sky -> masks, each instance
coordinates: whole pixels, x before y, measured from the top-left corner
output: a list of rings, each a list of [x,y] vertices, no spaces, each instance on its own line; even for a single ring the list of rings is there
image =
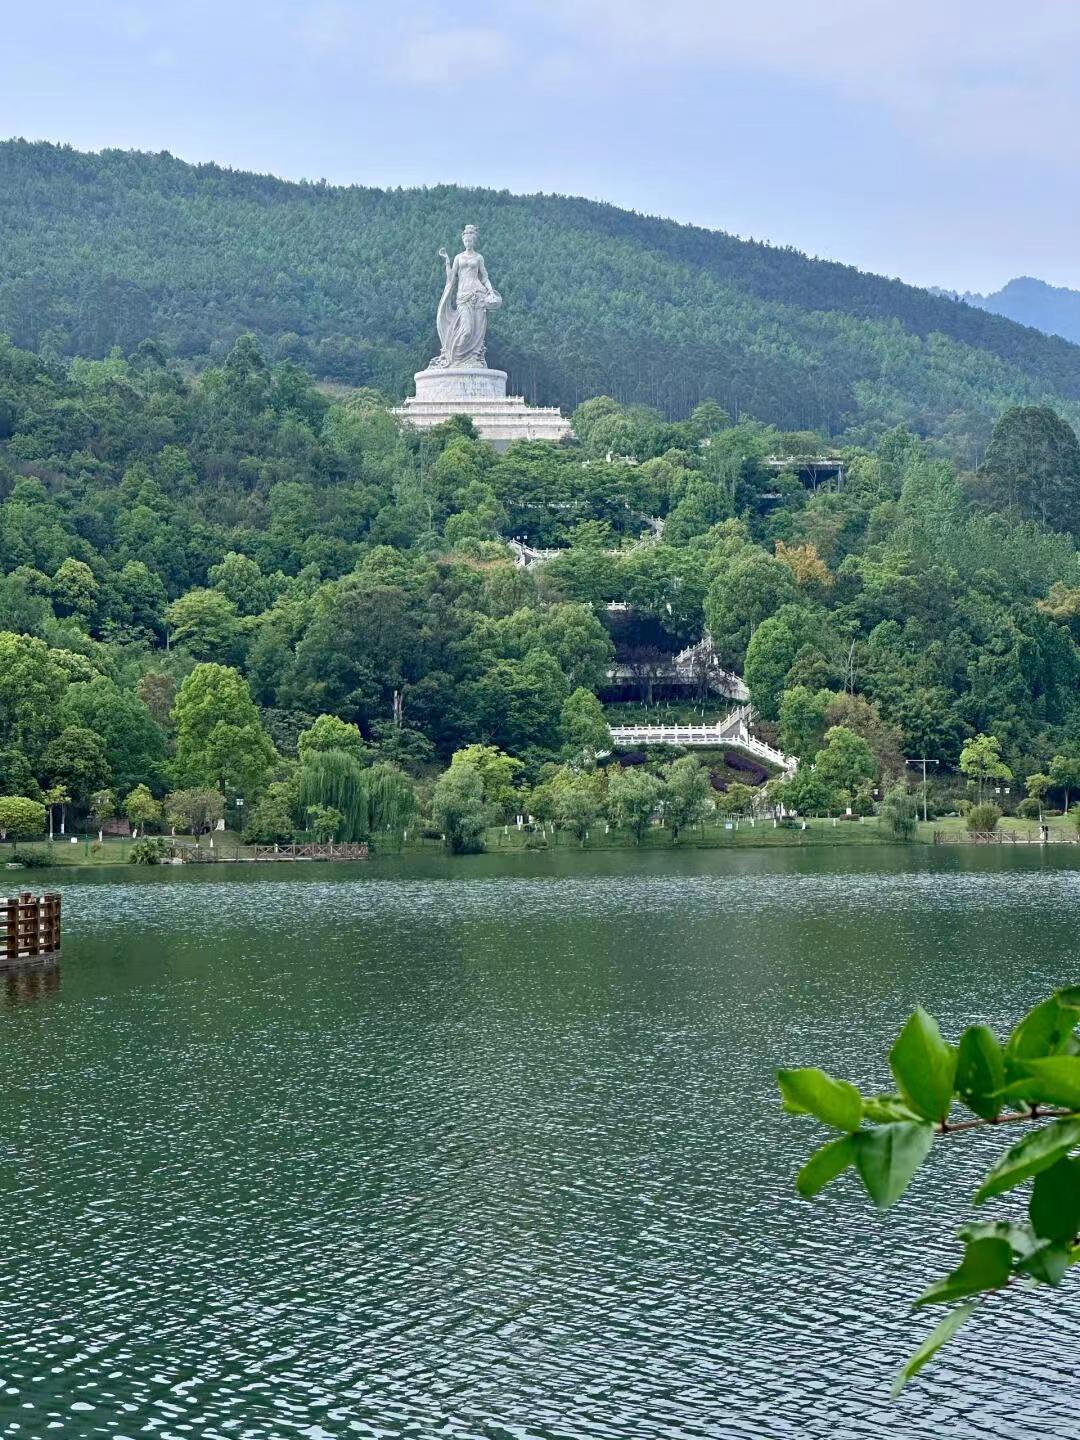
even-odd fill
[[[137,148],[296,178],[384,186],[456,183],[581,195],[799,249],[921,284],[988,292],[1021,273],[1080,288],[1080,0],[581,0],[185,0],[8,2],[4,8],[0,135],[67,142],[80,149]]]

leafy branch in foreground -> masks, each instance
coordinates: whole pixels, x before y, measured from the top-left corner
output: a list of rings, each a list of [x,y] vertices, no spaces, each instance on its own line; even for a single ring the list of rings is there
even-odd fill
[[[818,1149],[799,1172],[795,1185],[801,1196],[811,1199],[849,1168],[855,1169],[874,1205],[884,1210],[900,1199],[938,1137],[956,1136],[981,1127],[1044,1121],[1007,1150],[989,1170],[973,1197],[977,1206],[1031,1182],[1026,1223],[1008,1219],[972,1222],[958,1232],[965,1252],[958,1266],[915,1299],[916,1307],[960,1302],[922,1342],[893,1384],[894,1397],[995,1293],[1017,1286],[1059,1285],[1069,1267],[1080,1262],[1080,1146],[1080,985],[1061,989],[1039,1004],[1016,1027],[1003,1045],[985,1025],[969,1026],[955,1047],[944,1040],[935,1019],[920,1007],[909,1018],[888,1055],[897,1093],[866,1097],[856,1087],[817,1068],[779,1070],[778,1080],[785,1108],[791,1114],[810,1115],[841,1134]],[[953,1118],[957,1102],[977,1118]]]

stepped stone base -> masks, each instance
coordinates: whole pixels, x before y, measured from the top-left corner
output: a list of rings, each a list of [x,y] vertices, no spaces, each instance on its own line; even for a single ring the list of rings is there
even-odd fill
[[[473,421],[480,436],[500,451],[516,440],[531,439],[559,441],[573,434],[570,424],[555,407],[529,407],[522,396],[506,396],[506,371],[485,369],[430,368],[415,374],[416,393],[392,412],[419,430],[431,429],[456,415],[466,415]]]

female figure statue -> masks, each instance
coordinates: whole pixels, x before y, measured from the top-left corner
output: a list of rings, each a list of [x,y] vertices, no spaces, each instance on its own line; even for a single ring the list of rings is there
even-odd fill
[[[431,360],[429,367],[486,368],[485,346],[488,310],[501,306],[501,297],[491,285],[482,255],[476,250],[477,228],[470,224],[465,227],[462,237],[464,248],[452,261],[444,248],[438,252],[445,264],[446,284],[438,306],[437,325],[441,346],[441,354]]]

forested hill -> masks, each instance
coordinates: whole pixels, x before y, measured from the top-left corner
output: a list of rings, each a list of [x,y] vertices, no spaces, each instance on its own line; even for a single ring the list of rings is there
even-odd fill
[[[70,355],[100,356],[152,338],[194,365],[223,358],[240,332],[254,330],[272,357],[298,360],[316,376],[401,394],[435,347],[433,316],[441,277],[436,248],[453,243],[466,219],[478,223],[489,268],[506,301],[492,333],[489,355],[529,398],[570,408],[586,396],[607,393],[682,416],[704,397],[785,427],[810,427],[864,441],[901,420],[944,438],[958,451],[985,438],[989,419],[1011,403],[1040,400],[1080,420],[1080,347],[916,288],[794,252],[577,199],[445,187],[406,191],[291,183],[155,155],[113,151],[91,156],[64,147],[13,141],[0,144],[0,329],[22,346]]]

